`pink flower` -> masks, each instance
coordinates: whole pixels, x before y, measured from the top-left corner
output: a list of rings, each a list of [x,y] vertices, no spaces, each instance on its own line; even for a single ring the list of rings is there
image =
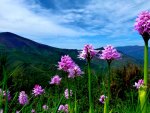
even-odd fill
[[[145,82],[141,79],[137,81],[139,82],[138,83],[136,82],[135,81],[135,85],[132,85],[138,89],[142,87],[143,87],[144,83]]]
[[[8,101],[11,100],[10,91],[7,91],[7,95]],[[6,97],[6,91],[3,91],[3,96]]]
[[[100,55],[100,59],[102,59],[110,61],[114,60],[119,59],[121,58],[121,54],[117,52],[117,51],[113,46],[109,45],[108,44],[105,48],[104,46],[104,50],[102,50],[102,54]]]
[[[150,11],[144,11],[140,13],[137,18],[134,26],[135,30],[137,30],[139,33],[140,34],[142,35],[145,34],[145,33],[150,35]]]
[[[32,108],[31,113],[36,113],[34,109],[33,110]]]
[[[80,66],[76,65],[74,67],[68,70],[69,73],[68,78],[73,78],[77,76],[81,76],[82,73],[83,75],[83,73],[79,67]]]
[[[101,95],[99,100],[103,105],[105,101],[105,100],[107,97],[105,95]]]
[[[36,96],[41,95],[43,92],[44,94],[44,89],[41,89],[43,88],[39,85],[35,85],[35,86],[32,91],[34,92],[32,93]]]
[[[68,113],[68,104],[67,104],[63,107],[65,107],[64,112]]]
[[[63,112],[68,113],[68,104],[64,105],[60,105],[58,110],[59,112]]]
[[[70,91],[70,97],[71,97],[73,93],[72,90],[68,91],[68,89],[66,89],[64,93],[66,99],[69,99],[69,93]]]
[[[43,105],[43,109],[46,110],[48,110],[49,107],[47,105]]]
[[[61,61],[59,62],[58,63],[58,69],[60,70],[64,70],[62,71],[68,72],[68,69],[73,68],[75,64],[74,63],[70,56],[69,55],[65,55],[61,57]]]
[[[81,52],[80,51],[79,58],[83,59],[90,60],[96,55],[98,51],[94,50],[93,46],[88,44],[87,45],[86,44]]]
[[[64,111],[65,108],[64,105],[60,105],[58,111]]]
[[[55,75],[52,79],[51,77],[51,81],[48,83],[53,84],[59,85],[61,81],[62,77],[61,79],[58,75]]]
[[[28,104],[28,97],[26,93],[24,92],[26,91],[21,91],[19,95],[19,103],[23,105]]]

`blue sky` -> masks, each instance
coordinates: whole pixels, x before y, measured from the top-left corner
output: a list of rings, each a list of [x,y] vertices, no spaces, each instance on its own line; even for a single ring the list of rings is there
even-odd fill
[[[15,33],[35,41],[52,46],[62,48],[75,48],[80,49],[86,44],[93,44],[95,48],[105,46],[109,44],[116,46],[135,45],[143,45],[143,41],[141,37],[134,29],[134,25],[135,19],[140,12],[144,10],[150,10],[150,1],[146,0],[0,0],[0,32],[4,32],[7,31]]]

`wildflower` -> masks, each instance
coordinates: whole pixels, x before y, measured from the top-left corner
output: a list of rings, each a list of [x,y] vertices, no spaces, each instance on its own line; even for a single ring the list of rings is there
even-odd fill
[[[20,113],[20,111],[16,111],[16,113]]]
[[[60,105],[58,110],[59,112],[63,112],[68,113],[68,104],[64,105]]]
[[[143,87],[144,83],[145,82],[141,79],[139,80],[137,81],[139,82],[135,82],[135,85],[132,85],[138,89],[142,87]]]
[[[24,92],[26,91],[21,91],[19,95],[19,103],[23,105],[24,105],[28,103],[28,97],[26,93]]]
[[[56,75],[51,79],[52,80],[48,83],[53,84],[59,85],[61,81],[62,77],[61,79],[58,75]]]
[[[67,88],[64,93],[65,94],[65,98],[68,99],[69,99],[69,93]],[[73,93],[71,89],[70,92],[70,97],[71,97]]]
[[[58,109],[58,111],[64,111],[65,108],[64,105],[60,105]]]
[[[88,44],[87,45],[86,44],[81,52],[80,51],[79,58],[84,59],[90,60],[96,55],[98,51],[94,50],[93,46]]]
[[[64,112],[68,113],[68,104],[67,103],[64,107],[64,109],[65,107]]]
[[[112,46],[111,45],[107,45],[106,48],[105,46],[103,51],[102,49],[102,54],[100,55],[100,59],[102,59],[110,61],[118,59],[121,57],[120,53],[118,53],[116,49]]]
[[[105,101],[105,100],[107,97],[108,96],[102,95],[101,95],[99,100],[103,105]]]
[[[31,113],[35,113],[35,109],[33,109],[32,108]]]
[[[46,110],[48,110],[49,107],[47,105],[43,105],[43,109]]]
[[[3,109],[0,109],[0,113],[3,113]]]
[[[81,76],[82,73],[83,75],[83,73],[79,67],[80,66],[76,65],[74,67],[68,70],[69,73],[68,78],[73,78],[77,76]]]
[[[44,89],[41,89],[43,88],[39,85],[35,85],[32,91],[34,92],[32,93],[36,96],[41,95],[43,92],[44,94]]]
[[[7,91],[7,95],[8,101],[11,100],[10,91]],[[6,91],[3,91],[3,95],[6,99]]]
[[[144,11],[140,13],[137,18],[134,26],[135,30],[136,30],[140,33],[138,34],[144,35],[145,34],[149,34],[150,36],[150,11]]]
[[[62,71],[68,72],[68,69],[73,68],[75,64],[69,55],[65,55],[61,57],[61,60],[62,61],[58,62],[58,69],[60,70],[64,70]]]

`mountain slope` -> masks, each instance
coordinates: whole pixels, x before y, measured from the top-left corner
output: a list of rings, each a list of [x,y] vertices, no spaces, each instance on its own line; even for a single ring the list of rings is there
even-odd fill
[[[124,46],[122,47],[117,47],[117,51],[118,50],[125,54],[134,58],[138,60],[142,60],[143,62],[144,56],[144,46]],[[149,51],[149,55],[150,53],[150,47],[148,53]],[[150,60],[150,55],[149,57]],[[149,62],[150,64],[150,61]]]
[[[22,37],[12,33],[8,32],[2,32],[4,33],[0,33],[0,45],[6,49],[9,55],[9,58],[11,62],[11,64],[16,64],[17,66],[16,62],[20,62],[27,63],[36,64],[52,65],[56,65],[62,55],[68,54],[72,57],[75,62],[81,66],[85,64],[85,61],[83,61],[77,58],[78,54],[78,50],[74,49],[61,49],[45,45],[41,44],[36,42]],[[138,64],[142,62],[134,57],[130,56],[128,56],[128,53],[124,53],[126,54],[122,54],[122,59],[114,63],[115,65],[119,65],[129,63],[136,63]],[[92,67],[104,67],[106,64],[106,62],[98,59],[99,58],[94,58],[94,59],[92,63]],[[119,47],[120,52],[124,52],[122,48],[121,50]]]

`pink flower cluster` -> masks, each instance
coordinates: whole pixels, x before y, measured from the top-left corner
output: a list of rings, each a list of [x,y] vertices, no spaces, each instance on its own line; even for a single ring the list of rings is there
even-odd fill
[[[73,61],[69,55],[66,55],[61,57],[61,61],[57,63],[59,64],[58,65],[59,69],[58,67],[59,70],[64,70],[62,71],[68,72],[68,78],[73,78],[77,76],[80,76],[82,73],[83,75],[83,73],[77,64]]]
[[[58,111],[61,112],[69,113],[68,110],[68,104],[64,105],[60,105]]]
[[[100,59],[109,60],[109,61],[119,59],[121,58],[121,54],[117,52],[117,51],[113,46],[109,45],[108,44],[105,48],[104,46],[104,50],[102,50],[102,54],[100,55]]]
[[[32,93],[36,96],[41,95],[43,92],[44,94],[44,89],[41,89],[43,88],[39,85],[35,85],[32,91],[34,92]]]
[[[69,99],[69,91],[70,93],[70,98],[73,94],[72,90],[68,91],[68,89],[67,88],[64,93],[66,99]]]
[[[139,82],[135,82],[135,85],[132,85],[138,89],[142,87],[144,85],[144,81],[141,79],[139,80],[137,81]]]
[[[67,69],[73,68],[75,64],[69,55],[65,55],[61,57],[61,61],[59,62],[58,63],[58,69],[61,70],[65,71],[66,72],[69,70]]]
[[[34,108],[33,110],[32,108],[31,113],[36,113]]]
[[[44,110],[48,110],[49,107],[46,105],[44,105],[42,106]]]
[[[107,97],[108,96],[102,95],[101,95],[99,100],[103,105],[105,101],[105,100]]]
[[[137,18],[134,26],[135,30],[136,30],[140,33],[139,34],[143,35],[144,33],[148,33],[150,36],[150,11],[144,11],[140,13]]]
[[[86,44],[81,52],[80,51],[79,58],[83,59],[90,60],[96,55],[98,51],[94,50],[93,46],[89,44],[87,44],[87,46]]]
[[[19,95],[19,103],[23,105],[28,104],[28,97],[26,93],[24,92],[26,91],[21,91]]]
[[[61,79],[58,75],[55,75],[52,79],[51,77],[51,81],[48,83],[53,84],[59,85],[61,81],[62,77]]]
[[[82,73],[83,75],[83,73],[79,67],[80,66],[76,65],[74,67],[68,70],[69,72],[68,78],[73,78],[77,76],[81,76]]]

